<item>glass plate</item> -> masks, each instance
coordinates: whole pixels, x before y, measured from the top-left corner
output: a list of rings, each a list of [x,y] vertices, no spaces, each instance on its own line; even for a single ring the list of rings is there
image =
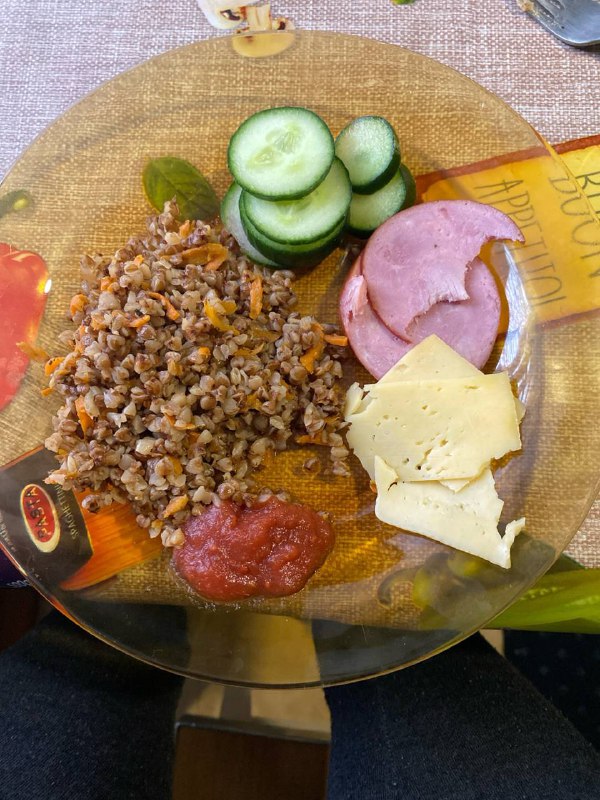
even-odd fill
[[[0,531],[0,541],[32,582],[55,605],[96,636],[130,654],[158,666],[195,677],[252,686],[294,686],[331,684],[383,673],[428,658],[486,624],[546,570],[576,532],[595,495],[600,438],[593,417],[593,385],[597,378],[598,318],[583,315],[562,325],[543,326],[536,320],[534,283],[510,246],[496,245],[488,255],[505,286],[510,315],[507,333],[500,338],[489,368],[507,369],[526,407],[522,452],[503,463],[497,473],[500,494],[506,502],[503,522],[526,515],[528,531],[515,542],[512,570],[505,571],[416,536],[400,533],[375,521],[369,482],[359,466],[348,480],[306,475],[300,468],[307,451],[292,450],[277,459],[278,480],[296,499],[332,513],[339,540],[327,563],[300,594],[282,601],[256,601],[233,607],[210,605],[184,591],[171,575],[167,555],[124,570],[112,578],[84,590],[65,590],[63,578],[74,567],[64,559],[55,570],[39,567],[45,551],[30,558],[10,540],[15,497],[5,471],[0,502],[6,525]],[[48,295],[37,344],[54,355],[70,297],[77,291],[79,255],[86,251],[112,252],[142,227],[150,210],[142,191],[141,172],[147,159],[165,154],[183,157],[198,165],[222,196],[228,184],[225,154],[229,137],[243,119],[260,108],[291,104],[312,107],[336,132],[355,114],[382,114],[397,128],[405,161],[418,176],[523,151],[536,158],[535,173],[573,185],[561,164],[523,120],[497,98],[451,69],[401,48],[346,35],[299,32],[263,35],[249,39],[217,38],[162,55],[114,79],[73,107],[33,143],[7,176],[2,191],[27,190],[33,201],[27,209],[0,218],[0,242],[42,255],[49,271],[40,290]],[[49,431],[56,400],[40,398],[43,369],[31,363],[16,397],[0,412],[0,463],[4,464],[40,446]],[[301,305],[326,321],[336,321],[336,302],[347,261],[340,252],[298,282]],[[369,379],[352,361],[346,379]],[[69,518],[64,500],[53,513]],[[528,226],[526,246],[533,246],[535,232]],[[46,554],[56,562],[58,549]]]

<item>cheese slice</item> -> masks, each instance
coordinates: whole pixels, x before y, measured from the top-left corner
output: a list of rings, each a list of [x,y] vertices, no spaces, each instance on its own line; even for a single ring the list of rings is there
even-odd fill
[[[436,335],[431,335],[410,350],[379,380],[378,384],[398,382],[404,380],[425,380],[437,378],[444,379],[462,378],[481,375],[481,371],[455,351]]]
[[[356,383],[347,392],[345,416],[349,424],[348,441],[377,485],[376,515],[384,522],[425,536],[507,568],[510,564],[510,549],[516,536],[524,528],[524,518],[508,523],[503,538],[497,530],[503,504],[495,489],[489,461],[521,446],[518,425],[524,414],[525,406],[513,395],[506,375],[486,376],[437,337],[431,336],[410,350],[378,383],[362,388]]]
[[[436,335],[431,335],[417,347],[412,349],[393,367],[380,379],[379,383],[390,383],[405,380],[427,380],[436,377],[443,379],[465,378],[483,374],[480,370],[459,354]],[[478,476],[468,478],[439,481],[445,486],[455,492],[462,490],[469,482]],[[516,398],[518,420],[522,419],[524,412],[524,405]],[[360,407],[357,403],[356,410]]]
[[[421,535],[484,559],[504,568],[510,568],[510,550],[516,536],[524,527],[524,519],[508,523],[504,537],[500,535],[497,526],[504,503],[497,495],[491,470],[485,469],[478,478],[470,483],[459,492],[454,492],[436,481],[428,482],[402,482],[393,470],[381,457],[376,456],[374,462],[375,481],[377,488],[375,514],[383,522]]]
[[[517,418],[518,423],[521,423],[525,415],[526,406],[518,397],[514,397],[515,406],[515,410]]]
[[[410,351],[379,380],[378,385],[406,380],[414,381],[419,380],[430,380],[434,378],[449,379],[470,377],[484,374],[468,361],[461,356],[437,336],[431,335]],[[522,422],[525,412],[525,406],[518,397],[514,398],[518,422]],[[374,385],[368,385],[364,388],[368,390]]]
[[[487,375],[479,374],[475,376],[451,380],[407,381],[377,384],[371,388],[367,406],[349,417],[351,423],[347,435],[348,443],[374,480],[374,457],[379,456],[393,469],[401,481],[418,481],[472,479],[489,466],[489,462],[521,447],[519,428],[511,386],[507,375],[503,373]]]
[[[413,348],[375,384],[366,385],[364,392],[358,383],[353,384],[347,392],[344,413],[347,420],[351,422],[350,417],[365,410],[370,398],[370,391],[375,387],[383,384],[410,381],[431,380],[435,378],[446,379],[467,378],[484,374],[435,335],[431,335]],[[442,480],[443,485],[455,492],[460,491],[472,480],[479,476],[475,475],[467,478]],[[514,397],[515,408],[518,424],[522,421],[525,411],[525,406],[518,397]]]

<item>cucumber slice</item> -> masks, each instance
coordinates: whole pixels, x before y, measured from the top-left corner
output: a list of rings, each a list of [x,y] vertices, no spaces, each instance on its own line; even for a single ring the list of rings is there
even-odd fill
[[[400,152],[398,140],[390,123],[382,117],[374,116],[362,116],[351,121],[339,134],[335,143],[335,155],[341,159],[348,170],[354,193],[369,194],[373,193],[388,183],[397,171],[400,163]]]
[[[228,151],[228,166],[237,183],[255,196],[270,200],[294,199],[306,195],[319,185],[329,172],[334,156],[334,144],[332,135],[324,121],[315,113],[305,108],[297,107],[281,107],[261,111],[251,116],[239,127],[230,140]]]
[[[351,184],[346,170],[341,161],[336,158],[325,180],[308,195],[293,201],[269,201],[258,198],[246,191],[242,192],[240,203],[242,218],[246,217],[259,232],[269,239],[286,244],[300,244],[312,242],[324,238],[341,224],[347,215],[352,197]]]
[[[372,194],[368,195],[354,194],[351,202],[348,220],[348,229],[358,237],[367,237],[380,225],[403,208],[407,194],[407,187],[399,169],[394,176],[383,188]]]
[[[230,186],[221,203],[221,218],[225,227],[237,242],[242,252],[256,263],[271,267],[276,267],[279,265],[271,260],[254,247],[249,240],[245,232],[240,216],[239,199],[243,189],[235,182]]]
[[[274,260],[279,264],[289,268],[312,267],[324,260],[337,247],[345,228],[345,219],[330,233],[324,238],[308,243],[296,245],[285,244],[270,239],[256,229],[244,214],[242,209],[241,219],[248,238],[257,249]]]
[[[404,202],[402,208],[409,208],[415,204],[417,197],[416,185],[415,180],[411,172],[405,164],[400,164],[400,172],[405,183],[406,189],[406,197]]]

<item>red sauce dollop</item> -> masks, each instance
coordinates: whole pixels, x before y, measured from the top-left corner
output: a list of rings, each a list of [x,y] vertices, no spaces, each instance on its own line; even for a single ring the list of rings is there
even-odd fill
[[[281,597],[297,593],[322,564],[333,547],[335,538],[331,525],[312,509],[302,505],[290,503],[271,497],[266,502],[247,508],[228,501],[210,508],[203,515],[190,517],[185,526],[185,543],[173,553],[173,565],[181,577],[197,592],[205,598],[220,601],[232,601],[252,597]]]

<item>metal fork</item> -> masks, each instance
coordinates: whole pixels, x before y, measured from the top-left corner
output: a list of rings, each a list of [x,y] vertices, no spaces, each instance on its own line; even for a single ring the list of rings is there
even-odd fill
[[[600,43],[600,0],[533,0],[529,12],[548,30],[565,43],[578,47],[585,47]]]

